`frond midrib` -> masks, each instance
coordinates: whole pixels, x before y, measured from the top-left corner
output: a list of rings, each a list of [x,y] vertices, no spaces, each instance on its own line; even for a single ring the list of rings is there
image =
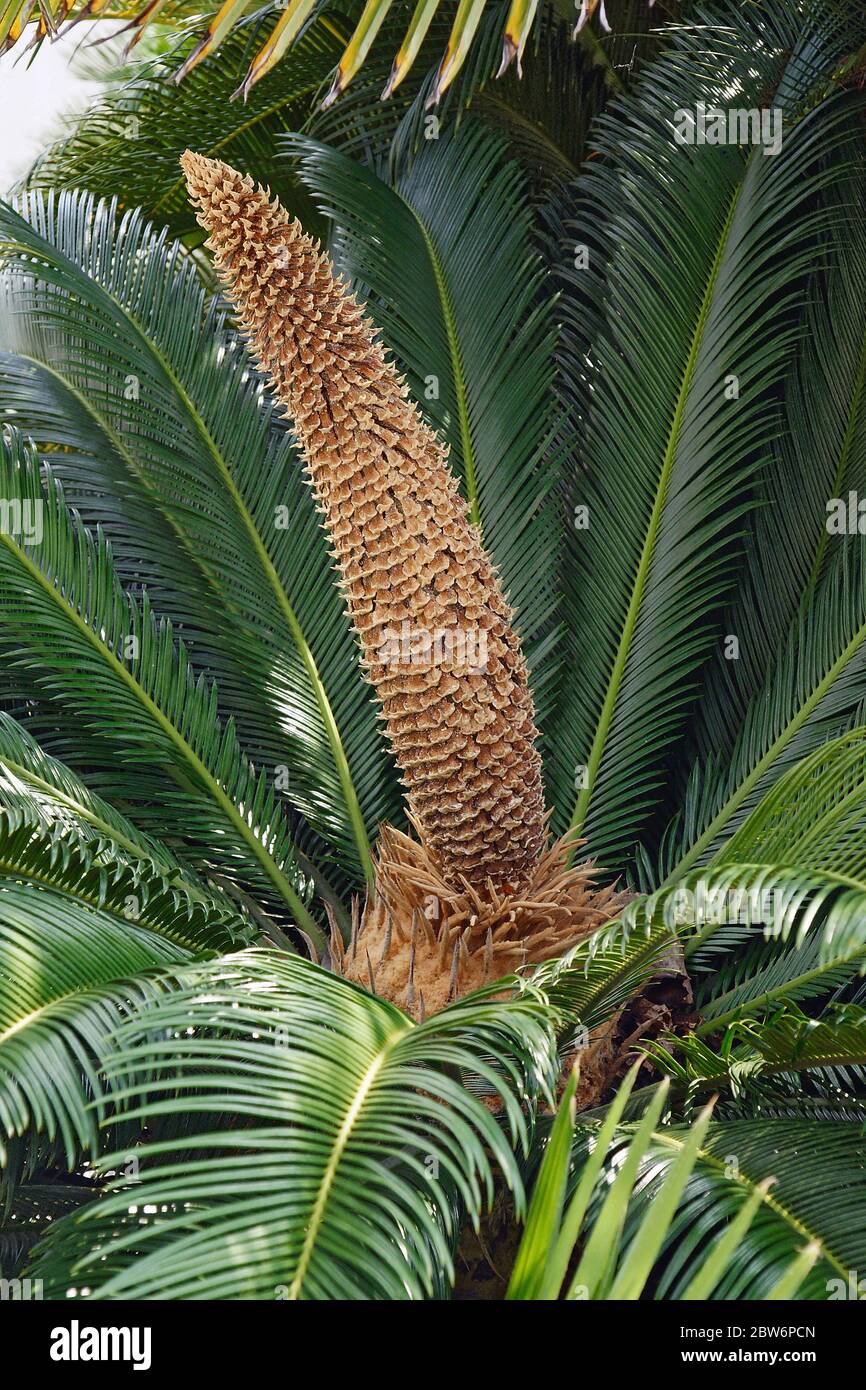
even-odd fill
[[[762,1193],[762,1201],[770,1208],[788,1225],[808,1242],[816,1242],[824,1258],[847,1280],[848,1271],[844,1261],[828,1248],[823,1238],[804,1224],[789,1207],[772,1195],[772,1189]],[[731,1181],[727,1166],[715,1153],[701,1146],[698,1150],[698,1161],[703,1162],[723,1175],[726,1181]],[[661,1146],[681,1151],[685,1144],[669,1131],[659,1130],[654,1132],[654,1140]],[[753,1193],[759,1190],[760,1180],[756,1180],[744,1173],[741,1163],[733,1180]]]
[[[159,868],[171,871],[168,865],[160,865],[140,846],[81,802],[0,750],[0,768],[5,768],[17,777],[79,817],[127,853],[142,861],[156,862]]]
[[[450,291],[438,250],[429,229],[416,208],[405,197],[396,186],[393,191],[418,227],[429,259],[440,304],[452,370],[470,521],[477,527],[480,537],[482,530],[479,487],[475,459],[475,451],[469,415],[468,393],[455,314]]]
[[[344,746],[332,708],[309,643],[268,551],[233,477],[229,466],[201,414],[168,360],[136,315],[103,284],[88,276],[118,313],[129,325],[146,349],[152,355],[194,426],[212,459],[250,542],[307,672],[322,719],[342,789],[359,857],[367,882],[372,883],[374,875],[370,845]],[[78,270],[76,263],[52,246],[53,251]],[[219,593],[224,596],[224,586],[220,585]]]
[[[23,362],[28,362],[54,379],[68,392],[105,436],[124,462],[130,473],[143,487],[154,507],[165,520],[193,562],[200,570],[206,581],[232,611],[239,612],[227,598],[216,577],[185,533],[183,528],[170,509],[163,505],[156,490],[150,482],[145,471],[141,468],[119,434],[105,415],[99,412],[89,398],[83,395],[71,379],[61,372],[46,359],[42,360],[27,353],[16,352],[14,356]]]
[[[26,881],[38,886],[48,888],[59,895],[114,918],[126,925],[142,928],[194,953],[200,952],[200,947],[195,941],[187,939],[179,933],[167,930],[154,919],[128,915],[115,906],[100,900],[99,896],[82,888],[79,881],[75,886],[30,867],[26,867],[0,853],[0,878],[7,876],[17,881]]]
[[[831,497],[837,497],[840,492],[858,423],[860,411],[866,387],[866,333],[864,333],[855,384],[848,415],[845,431],[840,448],[839,457],[832,485]],[[814,592],[822,572],[829,535],[825,524],[820,531],[812,566],[805,590],[805,597]]]
[[[315,1203],[311,1213],[303,1245],[288,1293],[289,1300],[297,1300],[300,1296],[305,1276],[311,1260],[318,1235],[326,1216],[328,1197],[335,1181],[338,1168],[349,1142],[357,1119],[381,1069],[387,1060],[394,1045],[404,1036],[411,1026],[407,1023],[403,1026],[392,1031],[386,1039],[362,1078],[334,1141],[333,1147],[321,1179]]]
[[[689,868],[713,844],[729,821],[790,741],[795,736],[827,694],[837,679],[857,653],[866,638],[866,621],[864,621],[824,677],[790,720],[752,770],[729,796],[707,827],[665,880],[661,887],[667,886]]]
[[[65,1004],[74,999],[82,1000],[87,994],[100,995],[104,988],[130,977],[122,974],[113,979],[80,984],[59,993],[24,1014],[4,1030],[0,1031],[0,1047],[23,1032],[34,1023],[43,1019],[59,1006]],[[162,969],[165,967],[155,964],[144,969]],[[141,970],[132,978],[137,978],[145,972]]]
[[[265,873],[305,930],[323,950],[326,944],[322,932],[279,867],[239,813],[234,803],[198,755],[175,726],[119,659],[102,641],[80,614],[66,602],[58,590],[7,533],[0,533],[0,540],[13,554],[20,564],[107,664],[159,727],[184,760],[192,769],[251,851]]]
[[[576,799],[569,829],[577,835],[583,828],[591,800],[631,647],[650,570],[657,536],[663,514],[667,491],[676,457],[683,420],[721,265],[742,187],[742,181],[734,191],[709,273],[669,432],[654,502],[615,658],[587,764],[586,780]]]

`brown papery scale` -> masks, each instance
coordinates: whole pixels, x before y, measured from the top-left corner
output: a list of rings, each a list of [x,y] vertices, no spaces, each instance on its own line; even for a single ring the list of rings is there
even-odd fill
[[[587,866],[568,868],[568,847],[546,848],[545,814],[532,701],[524,661],[508,604],[449,468],[446,450],[423,419],[367,318],[314,242],[268,193],[228,165],[187,151],[181,161],[199,222],[208,232],[214,263],[253,353],[293,422],[338,567],[349,614],[359,638],[365,672],[375,689],[419,841],[384,827],[378,846],[377,881],[345,951],[336,931],[332,934],[332,964],[419,1015],[528,961],[555,955],[611,915],[619,901],[610,890],[594,891]]]

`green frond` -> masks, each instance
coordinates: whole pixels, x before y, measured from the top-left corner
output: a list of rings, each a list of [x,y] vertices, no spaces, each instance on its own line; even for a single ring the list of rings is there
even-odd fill
[[[687,957],[697,976],[695,1007],[702,1020],[695,1029],[699,1037],[720,1037],[733,1021],[764,1018],[780,1007],[828,996],[863,972],[866,965],[862,935],[857,929],[856,917],[848,922],[854,928],[843,942],[833,943],[831,933],[841,918],[845,920],[844,912],[830,917],[830,926],[824,935],[820,917],[813,931],[791,944],[781,945],[777,939],[765,940],[746,928],[714,937],[707,948]],[[846,904],[856,915],[862,912],[862,901],[851,900]],[[804,904],[803,915],[808,919],[811,902]]]
[[[27,180],[32,187],[84,187],[127,208],[138,207],[193,245],[201,239],[178,175],[178,159],[186,145],[250,171],[258,181],[277,187],[282,201],[311,231],[316,229],[315,212],[304,190],[276,156],[278,136],[301,129],[366,161],[371,150],[386,158],[390,146],[417,149],[430,122],[426,104],[452,24],[447,7],[426,0],[428,26],[409,72],[402,61],[408,20],[402,8],[392,6],[363,65],[335,103],[322,110],[321,103],[361,5],[328,14],[313,4],[311,16],[277,62],[247,91],[244,102],[231,100],[241,74],[249,66],[271,24],[268,10],[237,19],[225,4],[219,12],[221,26],[228,15],[232,25],[216,46],[197,28],[189,28],[169,51],[136,66],[126,81],[111,83],[70,132],[38,158]],[[573,16],[540,4],[523,53],[520,75],[514,62],[499,76],[507,4],[487,5],[465,63],[443,96],[435,115],[443,128],[459,121],[469,104],[506,135],[539,196],[578,170],[590,119],[657,45],[658,20],[645,0],[623,0],[612,13],[614,30],[590,41],[591,27],[573,40]],[[273,12],[280,21],[299,9],[297,4]],[[385,102],[382,91],[402,74]]]
[[[787,1003],[825,996],[866,969],[864,917],[866,886],[839,873],[787,863],[745,863],[724,861],[682,876],[674,883],[627,906],[620,929],[629,935],[660,932],[662,924],[681,938],[687,968],[695,983],[699,1036],[719,1034],[732,1022],[745,1017],[758,1018]]]
[[[186,962],[191,954],[176,941],[185,923],[168,894],[153,898],[137,921],[132,906],[117,905],[117,883],[108,885],[104,907],[94,906],[83,897],[4,879],[0,888],[0,1165],[5,1193],[40,1166],[61,1162],[72,1171],[83,1153],[99,1152],[98,1130],[106,1091],[102,1070],[113,1031],[142,1005],[156,999],[167,987],[157,971]]]
[[[232,725],[222,727],[217,716],[216,693],[190,671],[183,644],[176,644],[170,624],[156,622],[146,598],[139,605],[121,591],[104,537],[88,533],[68,510],[60,488],[48,471],[43,484],[38,459],[11,432],[0,444],[0,493],[20,521],[0,533],[0,603],[6,639],[17,643],[21,665],[32,669],[37,688],[60,705],[67,718],[86,719],[95,732],[115,744],[135,777],[129,779],[130,796],[142,795],[147,783],[146,770],[157,766],[165,779],[162,806],[167,825],[174,816],[179,835],[200,845],[200,852],[230,873],[251,874],[314,940],[323,936],[299,896],[301,885],[293,864],[291,839],[266,778],[256,773],[238,746]]]
[[[154,968],[250,943],[252,930],[230,903],[202,890],[181,867],[153,860],[142,846],[117,828],[126,822],[97,798],[87,797],[89,816],[81,815],[77,781],[13,730],[4,716],[4,754],[11,741],[23,755],[22,770],[27,777],[34,762],[48,776],[38,797],[29,783],[12,785],[7,763],[1,760],[0,819],[0,1167],[7,1169],[3,1185],[10,1191],[17,1176],[59,1156],[71,1170],[83,1151],[96,1152],[97,1115],[88,1110],[91,1098],[101,1096],[100,1070],[110,1032],[121,1019],[163,987],[148,975]],[[54,794],[53,783],[62,780],[67,790],[61,801]]]
[[[212,880],[206,884],[165,843],[145,833],[126,816],[88,786],[79,775],[45,751],[22,725],[0,710],[0,802],[13,824],[25,817],[40,825],[49,836],[58,831],[64,837],[72,832],[105,863],[120,862],[161,875],[191,901],[205,905],[210,912],[237,919],[240,914],[237,901],[221,890]]]
[[[732,1020],[764,1017],[770,1009],[828,994],[866,971],[866,887],[835,874],[794,865],[726,863],[684,876],[668,888],[632,901],[619,919],[564,956],[533,971],[532,981],[570,1023],[589,1029],[608,1019],[663,967],[666,959],[681,946],[695,986],[699,1036],[720,1034]]]
[[[514,63],[496,81],[484,83],[472,100],[473,109],[507,137],[510,149],[521,162],[546,215],[581,167],[589,145],[592,126],[610,99],[625,90],[667,39],[662,20],[678,18],[670,4],[665,16],[640,0],[624,0],[607,8],[612,27],[608,34],[588,24],[574,37],[574,9],[562,1],[540,8],[525,48],[520,71]]]
[[[6,341],[18,341],[22,353],[0,351],[4,403],[9,421],[51,457],[50,461],[63,484],[67,499],[89,525],[100,525],[110,539],[118,575],[125,587],[137,592],[146,587],[157,611],[171,615],[192,651],[200,653],[241,719],[249,720],[242,695],[244,676],[224,624],[218,633],[212,614],[218,595],[212,573],[184,548],[183,536],[160,509],[123,436],[122,425],[100,408],[97,390],[82,389],[69,369],[70,347],[60,336],[49,344],[44,323],[38,338],[3,319]],[[130,372],[123,389],[131,395],[136,389]],[[26,346],[40,353],[41,361],[27,355]]]
[[[731,862],[785,862],[841,875],[866,884],[866,729],[861,727],[838,739],[826,742],[779,778],[715,859],[716,864]]]
[[[193,875],[167,846],[140,831],[129,819],[88,787],[79,775],[45,752],[25,728],[4,711],[0,711],[0,804],[10,814],[26,804],[34,820],[43,819],[47,826],[57,822],[73,827],[84,840],[110,842],[112,855],[132,863],[149,859],[163,874],[186,878],[188,887],[193,887]]]
[[[740,1235],[736,1253],[716,1282],[712,1297],[719,1299],[768,1299],[804,1247],[818,1249],[813,1269],[804,1275],[797,1298],[825,1300],[839,1281],[847,1288],[849,1270],[861,1268],[866,1249],[866,1232],[859,1217],[866,1183],[866,1145],[857,1125],[826,1121],[821,1126],[821,1143],[816,1146],[814,1126],[807,1121],[754,1119],[746,1122],[716,1122],[711,1124],[664,1240],[655,1297],[665,1299],[685,1298],[695,1275],[695,1255],[720,1239],[751,1198],[762,1192],[749,1228]],[[624,1223],[624,1241],[628,1241],[654,1202],[688,1141],[689,1131],[673,1127],[658,1129],[641,1166],[638,1186]]]
[[[5,1213],[0,1215],[0,1278],[11,1279],[20,1277],[33,1245],[39,1240],[49,1223],[74,1210],[93,1197],[93,1189],[87,1184],[74,1185],[51,1182],[31,1182],[18,1189]]]
[[[866,223],[862,208],[866,173],[861,151],[861,117],[855,113],[839,140],[859,148],[851,177],[839,177],[824,194],[844,231],[816,255],[821,264],[808,285],[802,335],[788,380],[778,442],[759,486],[760,504],[750,522],[745,566],[735,604],[725,619],[725,631],[738,637],[738,660],[718,659],[708,668],[696,734],[698,756],[684,790],[685,815],[669,850],[667,867],[701,861],[710,845],[738,824],[757,784],[763,791],[789,762],[846,727],[863,694],[857,659],[862,637],[857,626],[839,627],[832,610],[841,593],[856,593],[862,572],[862,536],[838,533],[833,510],[861,492],[866,471],[866,413],[863,402],[866,371]],[[804,669],[805,679],[797,686],[797,667]],[[775,561],[782,550],[788,558],[783,566]]]
[[[728,758],[694,780],[684,805],[682,840],[688,851],[675,855],[671,877],[715,856],[782,777],[826,742],[863,723],[862,705],[866,695],[866,551],[850,549],[842,553],[838,564],[820,580],[810,602],[799,612],[780,650],[772,653],[763,686],[754,698]]]
[[[98,6],[102,20],[118,13],[129,21],[122,32],[131,31],[130,49],[152,23],[186,30],[195,21],[195,38],[178,72],[179,81],[198,69],[198,64],[218,53],[225,64],[244,99],[280,65],[288,63],[309,32],[310,21],[319,18],[323,28],[335,36],[337,67],[327,100],[334,101],[364,64],[390,8],[392,0],[370,0],[362,7],[349,5],[349,19],[339,12],[332,17],[327,0],[293,0],[257,12],[262,21],[257,27],[245,72],[238,72],[232,62],[231,39],[249,19],[250,0],[226,0],[221,4],[190,5],[187,0],[161,0],[155,5],[147,5],[130,19],[125,0],[108,0]],[[439,63],[434,84],[437,99],[448,89],[470,55],[489,0],[466,0],[447,16],[450,31],[444,53],[437,49]],[[395,23],[405,35],[396,52],[385,96],[399,87],[416,62],[434,16],[442,10],[441,0],[420,0],[411,18],[402,9]],[[516,57],[518,64],[535,19],[537,6],[490,4],[499,74],[504,73]],[[0,47],[17,39],[33,8],[26,0],[13,0],[6,14],[0,14]],[[42,5],[36,17],[35,43],[54,34],[55,17],[51,5]],[[92,0],[74,0],[63,12],[70,25],[88,18],[93,9]],[[627,32],[634,11],[646,10],[647,0],[633,0],[625,6],[620,25]],[[593,59],[611,70],[602,37],[592,36]],[[393,34],[387,52],[393,52]]]
[[[571,1071],[547,1144],[543,1161],[534,1187],[521,1243],[513,1266],[507,1294],[509,1300],[555,1297],[559,1287],[552,1267],[555,1257],[556,1235],[559,1230],[566,1189],[575,1118],[576,1071]]]
[[[221,900],[211,900],[177,874],[143,857],[137,860],[116,856],[114,842],[98,838],[88,841],[81,838],[75,825],[34,815],[30,799],[19,798],[0,809],[0,881],[23,882],[47,889],[77,905],[91,907],[118,918],[118,922],[137,924],[188,952],[226,950],[249,942],[251,932],[238,913],[232,915]]]
[[[812,91],[827,88],[848,38],[831,17],[784,0],[766,14],[728,4],[714,9],[718,28],[674,31],[667,50],[601,118],[571,218],[562,217],[568,240],[561,250],[570,295],[565,400],[579,414],[580,458],[569,493],[570,546],[564,576],[568,638],[559,713],[547,735],[555,752],[549,771],[560,822],[582,829],[599,860],[613,868],[628,859],[660,800],[667,754],[682,732],[695,699],[697,674],[718,641],[722,602],[735,577],[737,546],[755,477],[771,447],[775,429],[771,400],[791,357],[793,311],[818,238],[832,235],[835,218],[816,198],[835,175],[830,163],[851,109],[844,94],[813,100]],[[729,108],[733,91],[744,108],[766,105],[767,92],[784,120],[782,148],[768,156],[760,147],[679,145],[673,136],[678,111],[704,103]]]
[[[811,1018],[791,1005],[758,1021],[746,1019],[728,1026],[717,1050],[708,1048],[699,1033],[680,1038],[667,1038],[650,1050],[657,1068],[691,1090],[728,1088],[736,1095],[747,1085],[751,1090],[761,1078],[801,1072],[821,1072],[840,1090],[855,1091],[861,1083],[866,1059],[866,1011],[858,1005],[829,1006],[820,1018]]]
[[[510,1300],[553,1300],[559,1296],[595,1183],[636,1079],[637,1067],[633,1067],[610,1106],[592,1152],[584,1165],[577,1189],[565,1207],[575,1125],[575,1099],[578,1068],[572,1071],[547,1141],[533,1191],[524,1233],[513,1268],[506,1297]]]
[[[142,207],[160,225],[167,224],[175,235],[201,241],[179,168],[179,157],[187,146],[247,169],[263,184],[273,183],[278,174],[276,135],[303,127],[311,106],[338,59],[342,47],[333,27],[316,20],[308,27],[275,72],[256,85],[245,104],[230,101],[240,73],[254,52],[255,32],[246,24],[224,41],[217,60],[203,62],[178,86],[172,77],[193,45],[191,38],[178,55],[151,61],[124,83],[108,87],[97,104],[76,123],[68,135],[40,157],[29,175],[30,186],[42,188],[83,187],[104,198],[119,197],[124,208]],[[282,168],[280,194],[306,221],[313,211],[300,186],[285,186],[286,170]]]
[[[652,978],[670,951],[677,948],[676,918],[662,911],[645,911],[645,900],[641,899],[619,918],[561,957],[539,966],[530,977],[533,985],[544,993],[555,1010],[565,1018],[589,1029],[608,1019]]]
[[[683,876],[666,888],[635,898],[617,919],[563,957],[534,970],[531,980],[565,1019],[589,1029],[608,1019],[663,967],[666,959],[681,948],[697,991],[696,1008],[704,1020],[698,1024],[698,1034],[719,1034],[732,1020],[760,1017],[784,1004],[826,995],[866,971],[866,886],[833,872],[787,863],[725,862]]]
[[[31,1266],[55,1297],[71,1284],[87,1284],[95,1297],[415,1299],[436,1291],[450,1276],[457,1204],[476,1222],[493,1197],[493,1163],[499,1167],[521,1206],[520,1178],[515,1154],[528,1140],[523,1106],[554,1083],[558,1063],[543,998],[531,990],[506,1003],[471,997],[417,1025],[391,1006],[298,957],[248,953],[189,968],[184,988],[157,1001],[121,1031],[107,1072],[123,1119],[144,1122],[176,1111],[196,1117],[195,1133],[140,1146],[134,1187],[121,1178],[79,1219],[55,1223]],[[500,1119],[462,1081],[472,1073],[502,1101]],[[117,1159],[107,1155],[98,1166],[110,1169]]]
[[[686,1300],[716,1296],[738,1269],[744,1245],[750,1249],[752,1276],[761,1286],[741,1293],[742,1297],[793,1298],[820,1260],[824,1274],[833,1270],[833,1259],[816,1233],[816,1220],[807,1230],[791,1208],[803,1195],[791,1182],[790,1204],[773,1201],[774,1176],[757,1179],[740,1171],[738,1154],[725,1155],[724,1181],[735,1189],[712,1240],[691,1239],[690,1225],[695,1219],[693,1194],[719,1178],[713,1167],[720,1126],[711,1126],[712,1103],[703,1109],[689,1129],[658,1126],[667,1101],[667,1083],[655,1087],[637,1126],[621,1125],[622,1114],[640,1065],[634,1067],[598,1127],[579,1120],[575,1146],[574,1085],[570,1083],[550,1133],[532,1195],[529,1215],[507,1295],[512,1300],[609,1300],[619,1302],[645,1297],[671,1263],[671,1251],[684,1236],[689,1248],[688,1276],[671,1296]],[[861,1143],[852,1183],[863,1183]],[[711,1202],[706,1202],[712,1219],[719,1217]],[[816,1279],[809,1285],[813,1296],[818,1296]],[[575,1161],[571,1183],[568,1174],[573,1153]],[[800,1249],[795,1243],[798,1236],[807,1240]]]
[[[833,238],[815,248],[816,267],[804,289],[802,327],[785,387],[778,436],[756,488],[758,505],[748,520],[744,565],[733,604],[724,621],[725,631],[738,639],[737,660],[726,660],[720,652],[706,673],[695,735],[700,757],[711,777],[720,778],[719,766],[730,753],[750,705],[766,685],[767,655],[782,646],[801,608],[808,608],[817,582],[839,563],[843,550],[863,545],[861,537],[833,534],[828,529],[834,498],[848,502],[850,492],[862,489],[866,467],[866,412],[863,399],[866,376],[866,167],[862,151],[862,117],[854,110],[832,162],[851,157],[851,176],[837,175],[822,195],[839,228]],[[787,557],[784,566],[776,562],[782,550]]]

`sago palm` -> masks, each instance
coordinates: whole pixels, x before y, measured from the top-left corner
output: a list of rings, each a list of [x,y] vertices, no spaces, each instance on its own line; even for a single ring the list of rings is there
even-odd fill
[[[570,171],[548,101],[526,121],[467,82],[451,120],[425,141],[413,102],[386,120],[361,92],[342,124],[268,137],[269,190],[159,117],[208,247],[163,181],[150,199],[141,151],[113,202],[51,184],[105,178],[89,128],[150,98],[149,80],[110,96],[0,213],[3,274],[0,578],[0,1261],[43,1280],[48,1297],[306,1299],[840,1297],[866,1262],[866,997],[866,562],[857,496],[866,475],[863,391],[866,356],[862,104],[857,80],[866,27],[855,3],[730,2],[656,35],[620,91],[586,94],[595,122]],[[752,142],[677,140],[681,116],[716,110],[757,115]],[[553,28],[535,51],[571,63]],[[761,138],[761,111],[781,122],[779,141]],[[187,79],[207,90],[210,58]],[[326,253],[303,227],[327,229]]]
[[[95,45],[124,36],[127,55],[146,36],[180,34],[189,39],[182,61],[176,67],[173,81],[180,82],[219,52],[222,57],[232,37],[243,36],[249,53],[233,80],[244,99],[297,45],[311,24],[321,19],[338,44],[332,76],[323,101],[326,107],[336,101],[363,68],[377,38],[389,61],[388,80],[382,86],[382,100],[387,100],[429,52],[429,39],[437,43],[437,60],[427,75],[430,85],[428,105],[436,105],[458,76],[474,46],[484,47],[484,27],[497,39],[499,77],[515,63],[518,71],[538,13],[538,0],[512,0],[506,6],[481,0],[463,0],[447,7],[438,0],[419,0],[415,7],[393,6],[393,0],[368,0],[363,4],[332,4],[330,0],[285,0],[259,5],[247,0],[189,4],[187,0],[150,0],[140,7],[125,0],[39,0],[8,0],[0,14],[0,52],[29,38],[29,48],[66,34],[78,24],[96,30]],[[578,0],[576,7],[558,0],[558,12],[571,21],[575,40],[582,34],[590,52],[603,55],[601,39],[612,32],[614,23],[627,32],[633,25],[636,7],[652,7],[657,0]],[[667,16],[677,16],[688,0],[667,0]]]

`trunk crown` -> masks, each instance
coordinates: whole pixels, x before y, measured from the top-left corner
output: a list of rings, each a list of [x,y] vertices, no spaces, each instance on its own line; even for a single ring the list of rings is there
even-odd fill
[[[504,891],[520,890],[530,879],[545,840],[541,768],[526,668],[508,604],[448,465],[446,450],[423,420],[370,323],[315,244],[268,193],[225,164],[188,151],[180,162],[215,264],[253,351],[294,424],[336,559],[350,616],[359,637],[365,670],[379,697],[389,738],[423,844],[445,881]]]

